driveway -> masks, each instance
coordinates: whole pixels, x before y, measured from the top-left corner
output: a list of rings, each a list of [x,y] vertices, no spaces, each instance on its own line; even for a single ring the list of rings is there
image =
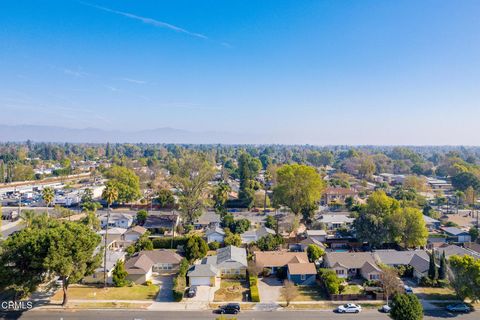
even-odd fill
[[[262,303],[276,302],[281,300],[281,290],[283,287],[283,281],[279,280],[274,276],[270,277],[262,278],[258,280],[258,287],[259,291],[260,299]]]
[[[159,293],[157,294],[156,301],[159,302],[172,302],[174,301],[172,288],[173,290],[173,275],[161,275],[157,276],[152,279],[152,283],[158,285],[160,289],[159,288]]]
[[[197,286],[197,293],[194,297],[190,298],[186,298],[182,301],[189,302],[212,302],[214,299],[214,295],[216,291],[220,288],[220,278],[216,278],[215,285],[216,286]]]

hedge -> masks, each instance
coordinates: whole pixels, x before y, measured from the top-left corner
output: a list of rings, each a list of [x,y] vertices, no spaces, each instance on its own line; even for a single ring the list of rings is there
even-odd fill
[[[259,292],[257,284],[258,278],[257,276],[250,276],[249,279],[250,287],[250,291],[251,301],[254,302],[260,302]]]
[[[171,237],[165,238],[167,237],[163,238],[154,238],[152,242],[153,242],[153,245],[154,249],[168,249],[172,248],[172,239]],[[174,249],[178,247],[179,245],[184,246],[186,243],[188,239],[187,237],[175,237],[173,241],[173,247]]]
[[[177,275],[174,279],[173,286],[173,297],[176,302],[180,302],[183,298],[186,288],[186,277],[181,275]]]

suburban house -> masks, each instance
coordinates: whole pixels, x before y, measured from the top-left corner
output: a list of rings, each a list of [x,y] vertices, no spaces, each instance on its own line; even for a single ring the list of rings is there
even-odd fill
[[[274,235],[277,233],[272,229],[268,228],[264,226],[261,227],[255,230],[249,230],[241,234],[242,244],[247,244],[258,241],[261,238],[268,235],[269,234]]]
[[[226,278],[233,277],[245,277],[248,265],[247,260],[246,249],[233,246],[226,246],[228,247],[221,248],[216,251],[216,255],[205,257],[200,263],[193,266],[187,273],[190,285],[197,285],[214,286],[217,278],[226,277]]]
[[[311,238],[319,242],[324,242],[326,241],[327,233],[325,230],[306,230],[306,232],[305,233],[307,238]]]
[[[324,267],[329,268],[335,271],[338,277],[343,278],[360,276],[368,280],[376,280],[380,279],[381,271],[376,262],[371,252],[327,252],[323,258]]]
[[[109,214],[111,215],[108,217],[108,221],[109,227],[115,227],[127,229],[132,225],[133,221],[133,216],[128,214],[114,212]],[[107,222],[107,218],[108,214],[106,212],[105,214],[101,214],[99,217],[101,228],[106,228]]]
[[[178,270],[180,263],[183,258],[173,251],[165,249],[159,249],[157,250],[149,250],[141,251],[130,258],[125,264],[125,268],[128,274],[127,279],[138,284],[142,284],[151,279],[153,273],[165,274],[174,272]]]
[[[148,230],[153,234],[163,234],[167,231],[171,231],[175,229],[179,223],[180,219],[179,215],[175,213],[170,213],[168,214],[152,214],[148,215],[144,224],[143,223],[143,227]]]
[[[443,230],[448,237],[450,241],[460,243],[471,242],[471,237],[468,231],[465,231],[456,227],[444,227],[440,229]]]
[[[224,242],[225,233],[223,229],[217,226],[215,226],[215,227],[207,229],[206,232],[207,243],[215,242],[222,243]]]
[[[108,240],[109,241],[121,240],[123,235],[127,230],[128,229],[117,227],[111,227],[113,228],[108,228],[108,232],[106,229],[98,231],[97,233],[103,237],[107,234]]]
[[[313,244],[323,249],[325,249],[326,248],[324,244],[315,238],[311,237],[307,237],[296,244],[290,245],[290,248],[299,251],[306,251],[309,245],[312,244]]]
[[[134,242],[135,242],[148,230],[141,226],[134,226],[134,227],[126,231],[123,235],[123,240]]]
[[[433,191],[439,190],[444,191],[448,191],[453,189],[452,184],[449,183],[445,180],[427,177],[427,182],[430,187],[432,190]]]
[[[462,256],[467,255],[474,257],[476,259],[480,259],[480,253],[477,252],[471,249],[462,247],[455,245],[446,245],[435,249],[434,251],[438,258],[439,258],[444,252],[447,259],[454,255]]]
[[[441,225],[441,222],[438,220],[425,215],[423,215],[423,218],[425,222],[426,227],[430,230],[428,231],[433,231],[439,229]]]
[[[392,267],[405,266],[411,266],[413,269],[413,277],[419,280],[423,277],[427,275],[429,266],[429,262],[430,258],[428,253],[424,250],[399,251],[393,250],[379,250],[372,252],[377,264],[384,264]]]
[[[261,252],[261,251],[254,252],[254,259],[257,266],[263,270],[268,269],[273,275],[282,270],[286,271],[287,279],[288,279],[296,284],[303,285],[310,285],[315,283],[317,271],[314,263],[310,263],[305,252],[268,251]]]
[[[125,252],[107,250],[106,258],[106,268],[107,284],[113,284],[112,278],[112,274],[116,264],[120,261],[124,261],[126,254]],[[100,267],[96,268],[93,274],[82,279],[83,283],[87,284],[104,283],[104,262],[103,260]]]
[[[329,231],[330,230],[335,230],[339,228],[350,228],[350,227],[354,221],[354,218],[349,217],[349,213],[344,213],[326,214],[326,213],[321,215],[317,221],[323,223]]]
[[[334,203],[337,204],[345,204],[345,200],[349,197],[351,197],[355,199],[357,197],[358,193],[355,189],[347,188],[327,187],[329,188],[326,188],[322,197],[321,202],[322,205],[329,205]]]
[[[220,215],[212,211],[204,211],[200,217],[194,222],[194,228],[198,230],[201,230],[209,227],[213,227],[220,224],[221,220]]]

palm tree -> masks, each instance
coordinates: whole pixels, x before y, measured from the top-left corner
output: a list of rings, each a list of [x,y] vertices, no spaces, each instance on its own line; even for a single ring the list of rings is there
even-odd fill
[[[104,267],[104,287],[106,287],[107,281],[107,273],[106,269],[107,255],[107,242],[109,222],[110,212],[110,205],[118,199],[118,191],[117,189],[112,183],[108,182],[105,187],[105,188],[102,193],[102,197],[107,203],[107,213],[106,228],[104,242],[104,263],[103,261]]]
[[[44,187],[42,191],[42,197],[47,207],[47,215],[48,213],[48,207],[53,203],[55,196],[55,192],[53,188],[51,187]]]
[[[23,210],[20,215],[20,219],[22,219],[25,224],[26,229],[27,228],[31,227],[35,214],[36,213],[32,210]]]

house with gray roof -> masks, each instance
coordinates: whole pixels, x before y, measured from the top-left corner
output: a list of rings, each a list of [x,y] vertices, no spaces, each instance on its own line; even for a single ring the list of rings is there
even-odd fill
[[[188,276],[190,285],[206,285],[211,286],[215,284],[215,278],[245,277],[248,265],[246,251],[245,249],[233,246],[226,246],[228,247],[221,248],[216,251],[216,255],[205,257],[200,263],[195,265],[188,271],[187,276]]]
[[[222,243],[224,242],[225,235],[225,231],[221,228],[219,226],[215,226],[215,227],[207,229],[205,235],[206,235],[207,243],[215,242]]]
[[[428,216],[424,215],[423,214],[423,218],[425,222],[426,227],[430,230],[428,231],[432,231],[440,228],[441,224],[442,223],[438,220]]]
[[[164,274],[172,273],[178,270],[182,257],[172,250],[164,249],[158,249],[156,250],[146,250],[138,252],[125,262],[125,268],[128,274],[127,279],[138,284],[142,284],[151,279],[153,273]]]
[[[258,241],[261,238],[268,235],[269,234],[274,235],[277,233],[272,229],[268,228],[264,226],[263,226],[255,230],[249,230],[241,234],[240,236],[243,244],[247,244]]]
[[[476,259],[480,259],[480,253],[477,252],[473,250],[455,245],[445,245],[447,246],[440,247],[434,250],[436,255],[437,255],[438,259],[444,252],[447,259],[454,255],[463,256],[467,255],[471,256]]]
[[[413,269],[413,277],[419,281],[423,277],[427,275],[429,266],[429,262],[430,258],[428,252],[424,250],[411,250],[407,251],[387,250],[378,250],[373,252],[373,256],[378,264],[384,264],[392,267],[407,266],[411,266]]]
[[[450,241],[460,243],[471,242],[471,237],[468,231],[466,231],[456,227],[445,227],[441,228],[447,235]]]
[[[324,223],[328,230],[335,230],[339,228],[350,228],[355,219],[350,217],[349,214],[342,214],[338,213],[332,214],[328,213],[324,213],[319,217],[318,222]]]
[[[324,255],[323,266],[329,268],[335,271],[338,277],[342,278],[355,277],[360,276],[368,280],[380,280],[381,270],[378,266],[372,253],[370,252],[328,252]]]

